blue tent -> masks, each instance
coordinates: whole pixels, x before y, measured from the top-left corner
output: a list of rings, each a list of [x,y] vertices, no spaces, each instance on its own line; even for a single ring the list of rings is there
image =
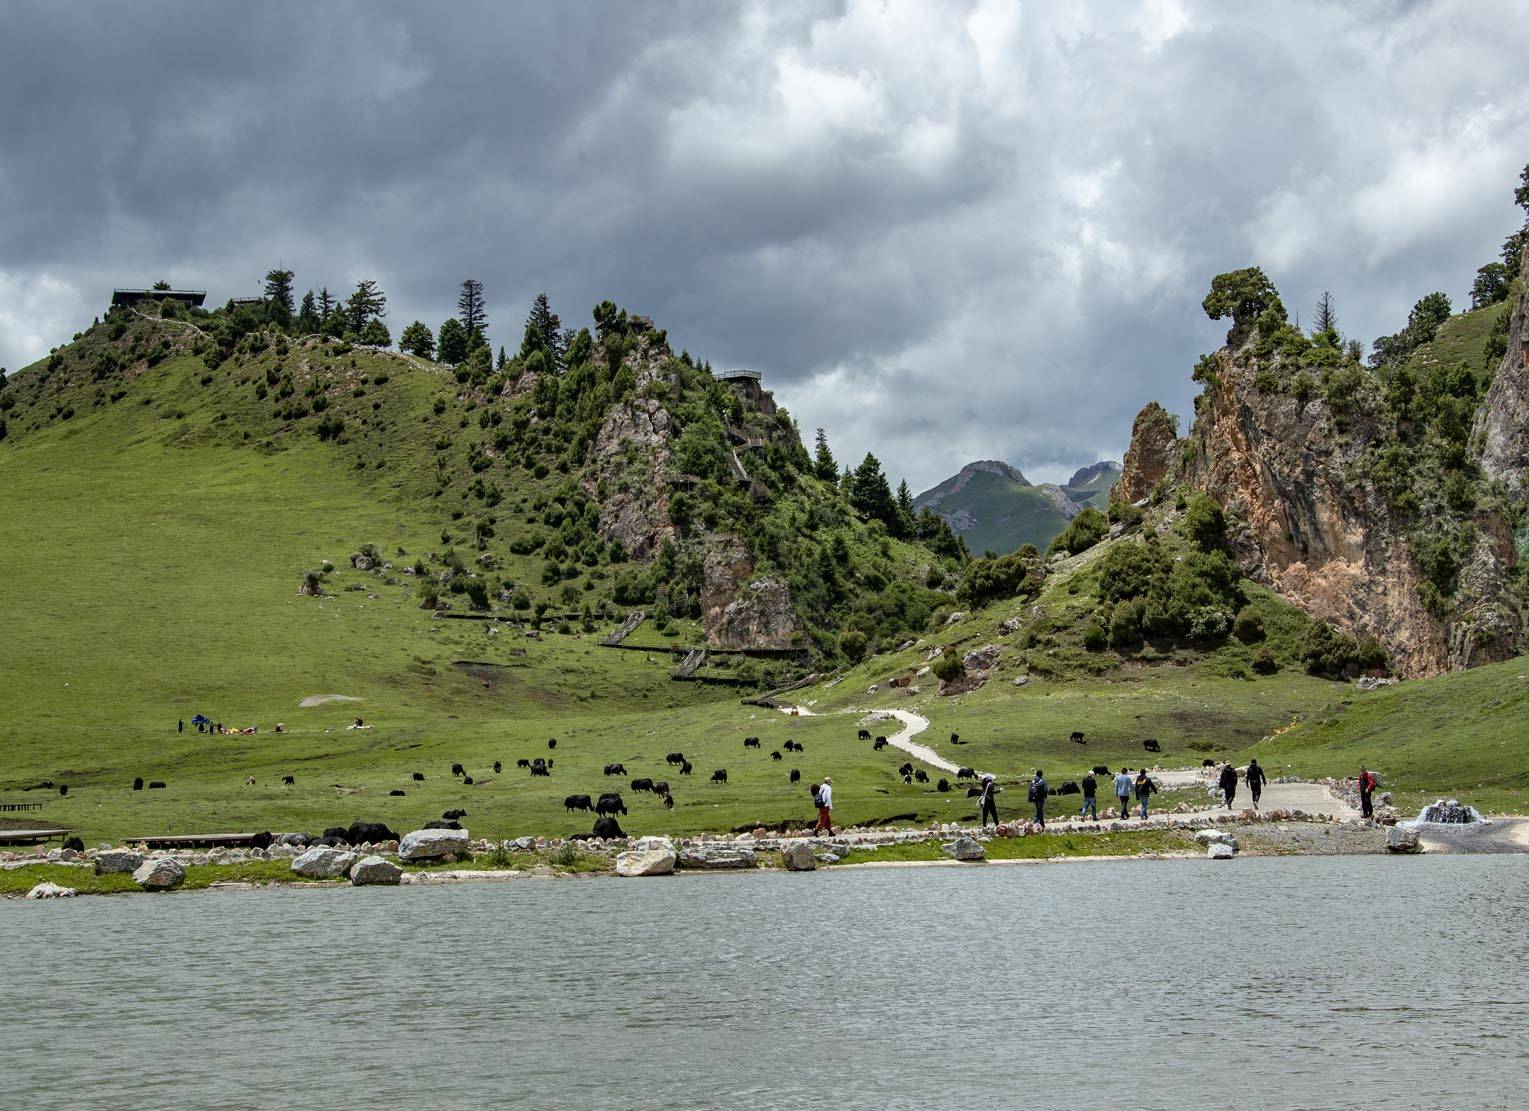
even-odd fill
[[[212,720],[199,713],[191,720],[191,725],[213,725]]]

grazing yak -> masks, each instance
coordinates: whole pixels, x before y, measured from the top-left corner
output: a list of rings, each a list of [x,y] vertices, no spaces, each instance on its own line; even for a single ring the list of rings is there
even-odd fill
[[[595,821],[591,837],[604,840],[623,839],[627,836],[614,818],[607,816],[602,816]]]
[[[463,765],[460,763],[453,763],[451,769],[451,774],[454,776],[461,776],[465,775],[465,771]]]
[[[871,739],[871,734],[869,730],[863,728],[858,730],[857,737],[858,740],[867,740]]]
[[[260,832],[253,835],[250,840],[250,847],[263,850],[268,849],[274,841],[273,835],[268,832]]]
[[[898,769],[899,774],[904,775],[911,775],[914,770],[913,765],[909,762],[904,762]]]
[[[902,781],[906,784],[911,784],[913,781],[912,776],[908,774],[904,774],[902,777]]]
[[[781,761],[783,758],[782,754],[779,750],[771,751],[771,758],[775,761]]]
[[[571,812],[577,810],[588,811],[593,809],[593,803],[589,795],[571,795],[566,797],[564,801],[565,809]]]
[[[1108,776],[1110,773],[1110,768],[1107,766],[1100,766],[1096,765],[1092,769],[1093,774],[1097,776]]]
[[[926,783],[929,781],[929,775],[922,769],[914,770],[913,777],[917,782]]]
[[[980,797],[982,793],[982,789],[978,787],[969,787],[967,791],[967,798],[973,798]]]
[[[348,828],[337,832],[326,830],[326,836],[337,835],[351,845],[367,843],[375,844],[385,841],[400,841],[400,835],[382,823],[354,821]]]
[[[619,813],[624,815],[628,812],[621,795],[617,793],[606,793],[601,795],[594,807],[597,814],[604,816]]]
[[[548,742],[548,746],[549,750],[555,750],[557,746],[557,740],[554,738],[549,738]]]
[[[629,786],[634,792],[642,791],[650,793],[653,789],[653,779],[644,777],[631,780]]]
[[[282,782],[283,786],[295,786],[295,775],[283,775]]]
[[[617,763],[604,766],[603,772],[605,776],[625,776],[627,773],[623,764]]]
[[[443,813],[442,818],[446,820],[458,820],[468,816],[468,812],[462,809],[453,809]]]
[[[141,791],[144,787],[144,781],[141,776],[134,779],[132,790],[137,791]]]
[[[966,779],[973,779],[977,778],[975,770],[969,767],[960,767],[956,773],[957,780]]]
[[[761,740],[757,737],[745,737],[743,743],[745,749],[761,747]]]
[[[662,796],[667,796],[671,790],[666,780],[653,783],[652,792]]]
[[[873,744],[873,750],[878,751],[886,747],[889,743],[885,737],[878,737]]]
[[[389,791],[389,797],[406,797],[406,792],[401,789],[393,789]]]
[[[797,784],[800,780],[800,773],[799,769],[791,769],[789,776],[789,782],[792,784]]]
[[[1213,759],[1207,758],[1202,760],[1202,767],[1214,767],[1217,762]]]
[[[964,743],[960,739],[958,732],[952,732],[950,736],[950,744],[959,744]]]
[[[528,769],[531,765],[529,759],[522,758],[517,760],[516,764],[517,768]]]
[[[165,789],[167,784],[163,781],[159,781],[151,781],[147,784],[149,789]]]
[[[693,768],[691,762],[685,761],[680,768],[680,774],[689,776],[688,775],[692,774]]]
[[[1142,742],[1145,750],[1152,753],[1161,753],[1161,748],[1157,739],[1147,739]]]
[[[78,837],[69,837],[63,843],[62,848],[66,850],[73,850],[79,852],[84,852],[84,844],[82,839]]]
[[[412,775],[413,781],[417,783],[425,781],[425,776],[421,773],[415,771]]]
[[[683,752],[673,752],[666,755],[666,763],[672,766],[683,765],[686,761]]]
[[[938,792],[949,792],[951,788],[950,782],[942,777],[935,786]]]
[[[728,774],[726,769],[716,769],[712,774],[710,778],[710,782],[715,783],[728,783]]]
[[[1062,784],[1054,793],[1058,795],[1071,795],[1080,793],[1080,787],[1075,781],[1069,781]]]
[[[534,763],[530,770],[531,777],[550,777],[551,771],[550,767],[544,764],[538,763]]]
[[[452,820],[431,820],[425,824],[425,829],[458,830],[462,829],[461,825],[458,821]]]
[[[464,785],[472,785],[476,782],[472,776],[464,776],[462,781]]]
[[[1085,736],[1083,732],[1079,731],[1075,731],[1070,734],[1069,739],[1074,743],[1081,744],[1085,744]]]
[[[666,810],[671,810],[675,807],[673,796],[666,793],[663,797],[663,804]]]
[[[502,773],[502,763],[496,759],[493,764],[493,769],[496,774]]]

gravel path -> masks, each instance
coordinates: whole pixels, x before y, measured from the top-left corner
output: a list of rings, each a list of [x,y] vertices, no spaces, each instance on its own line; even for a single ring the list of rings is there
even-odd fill
[[[891,709],[879,709],[873,713],[889,716],[899,721],[903,727],[898,733],[887,737],[888,744],[939,770],[956,773],[961,766],[939,756],[931,747],[913,742],[911,738],[927,730],[930,724],[928,719],[908,711]]]

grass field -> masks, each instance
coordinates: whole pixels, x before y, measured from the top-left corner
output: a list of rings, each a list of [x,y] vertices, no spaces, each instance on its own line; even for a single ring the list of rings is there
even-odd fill
[[[367,818],[405,829],[459,808],[476,836],[587,832],[589,816],[564,811],[562,798],[620,786],[600,773],[607,762],[672,784],[676,809],[626,789],[627,831],[684,833],[808,820],[807,781],[833,774],[841,822],[974,818],[964,793],[903,784],[894,770],[906,757],[854,739],[859,719],[872,708],[910,708],[932,721],[924,742],[1017,786],[1039,765],[1058,783],[1095,764],[1140,766],[1144,738],[1158,739],[1167,765],[1257,752],[1274,773],[1351,774],[1364,759],[1409,799],[1451,793],[1483,806],[1523,809],[1517,771],[1526,747],[1519,661],[1368,694],[1303,674],[1296,655],[1301,615],[1253,588],[1282,670],[1267,678],[1251,674],[1252,647],[1231,641],[1207,653],[1160,645],[1126,657],[1083,651],[1077,633],[1092,605],[1093,550],[1063,564],[1036,603],[1001,603],[949,620],[905,649],[883,654],[794,695],[820,716],[796,718],[740,703],[737,690],[670,681],[671,654],[600,648],[597,636],[545,628],[534,638],[512,624],[442,619],[419,607],[412,577],[350,569],[349,554],[369,542],[401,565],[442,548],[455,525],[419,479],[435,429],[416,418],[438,387],[429,374],[393,374],[385,388],[374,383],[385,356],[358,353],[377,407],[344,454],[308,435],[275,444],[244,443],[237,411],[203,390],[196,360],[169,360],[133,379],[124,396],[0,445],[0,601],[6,686],[0,705],[0,799],[45,802],[27,823],[69,825],[87,839],[234,829],[311,830]],[[920,669],[945,644],[1003,646],[993,677],[980,691],[943,699]],[[175,733],[175,723],[200,712],[231,726],[259,726],[255,737]],[[699,636],[693,622],[674,622],[662,633],[644,624],[632,643],[655,649]],[[505,491],[504,513],[519,513],[549,482],[526,473]],[[322,597],[299,595],[303,574],[330,559]],[[515,760],[553,756],[553,776],[531,780]],[[508,559],[505,573],[535,582],[535,561]],[[682,780],[663,756],[683,750],[696,772]],[[165,790],[131,791],[136,776],[168,783]],[[1005,816],[1025,809],[1013,791],[999,798]],[[771,760],[789,737],[807,751]],[[469,787],[448,773],[460,761],[476,781]],[[303,699],[329,694],[351,698],[303,708]],[[1023,630],[1005,635],[999,623],[1017,616]],[[715,768],[728,769],[727,785],[706,782]],[[743,736],[760,735],[762,749],[744,751]],[[358,715],[373,728],[345,728]]]

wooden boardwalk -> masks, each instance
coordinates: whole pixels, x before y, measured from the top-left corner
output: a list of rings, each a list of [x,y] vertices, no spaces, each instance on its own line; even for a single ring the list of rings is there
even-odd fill
[[[151,849],[162,848],[248,847],[259,833],[253,832],[243,833],[221,833],[132,837],[122,838],[122,844],[142,844]]]
[[[68,828],[40,828],[27,830],[19,829],[0,829],[0,845],[39,844],[48,840],[66,838],[72,831]]]
[[[44,803],[39,802],[10,802],[0,801],[0,812],[10,812],[29,811],[41,809]]]

